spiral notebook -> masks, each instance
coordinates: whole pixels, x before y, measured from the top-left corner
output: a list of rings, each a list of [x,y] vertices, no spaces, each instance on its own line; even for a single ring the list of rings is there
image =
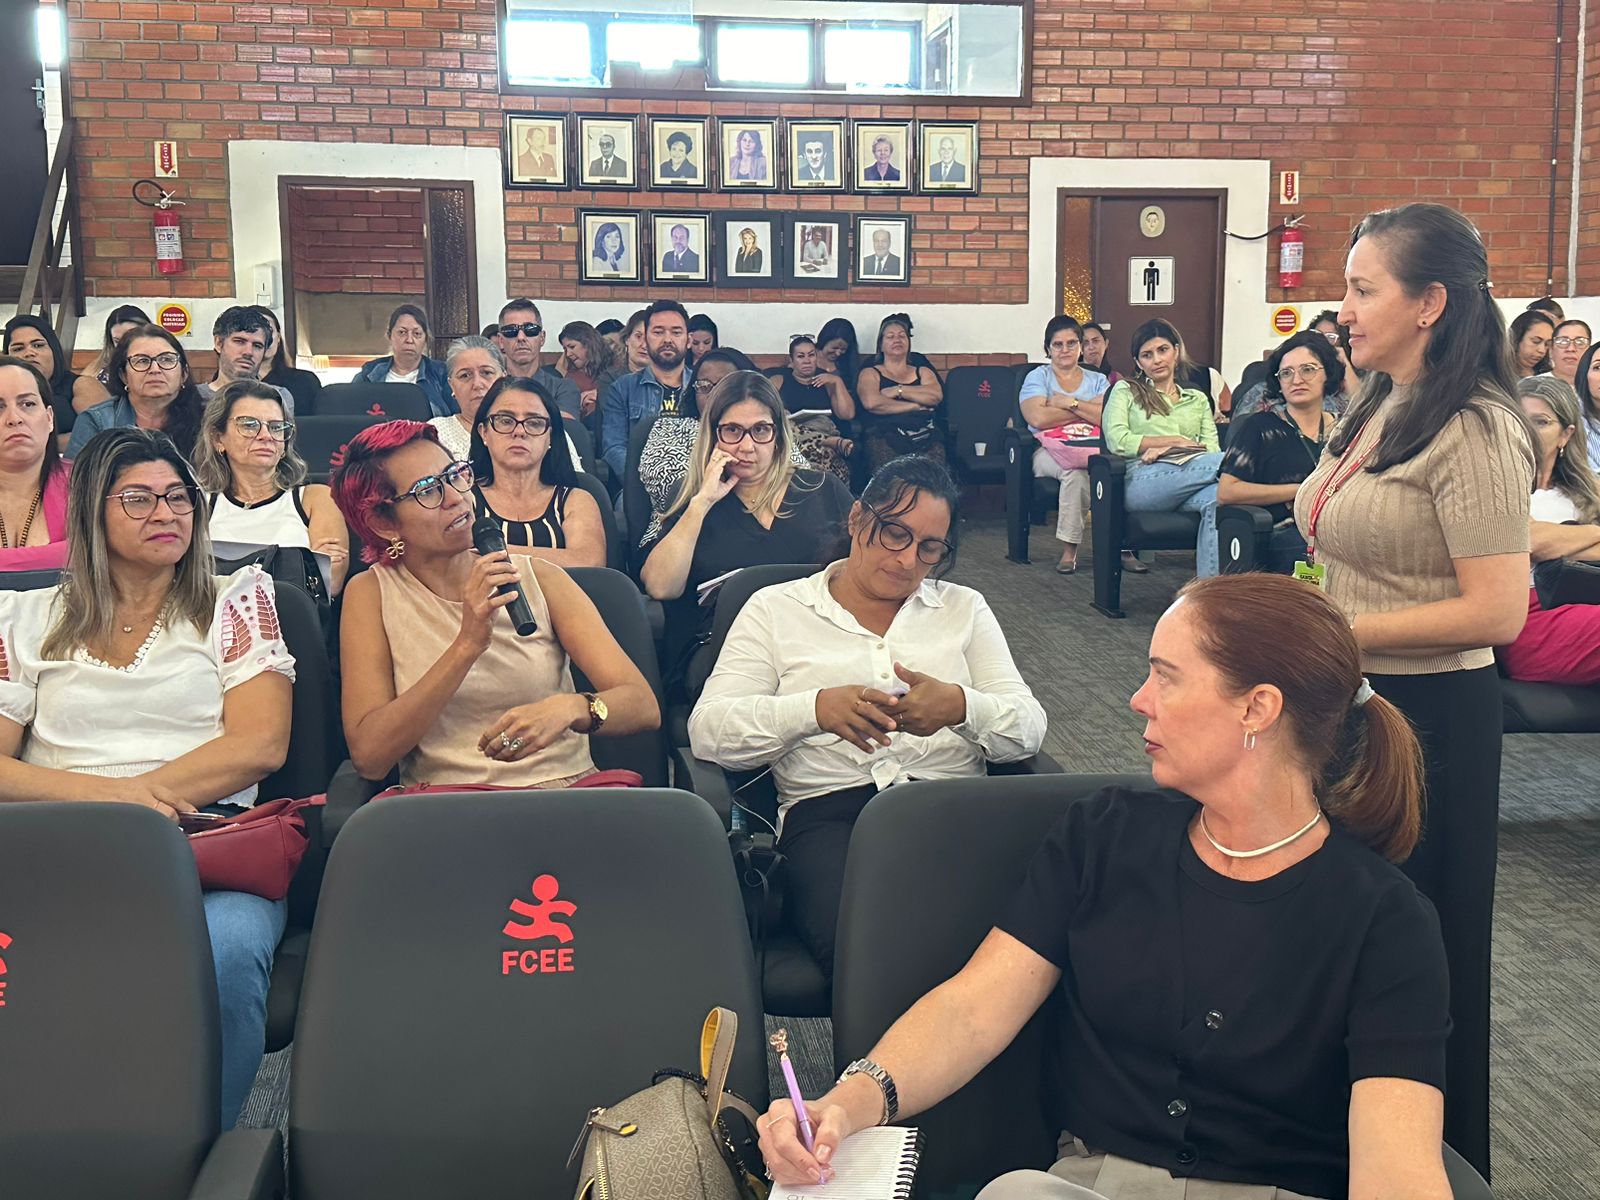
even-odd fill
[[[774,1185],[769,1200],[809,1200],[814,1197],[829,1200],[909,1200],[922,1150],[922,1132],[914,1128],[885,1126],[861,1130],[842,1142],[832,1159],[833,1177],[828,1183],[816,1185]]]

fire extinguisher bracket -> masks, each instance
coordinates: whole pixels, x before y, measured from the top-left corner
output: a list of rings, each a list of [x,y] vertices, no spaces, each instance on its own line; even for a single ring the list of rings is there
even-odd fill
[[[162,188],[156,180],[144,179],[133,184],[132,193],[135,202],[155,210],[152,220],[158,272],[165,275],[181,273],[184,268],[180,222],[180,218],[174,209],[186,203],[175,198],[175,193]],[[157,198],[147,198],[152,189]]]

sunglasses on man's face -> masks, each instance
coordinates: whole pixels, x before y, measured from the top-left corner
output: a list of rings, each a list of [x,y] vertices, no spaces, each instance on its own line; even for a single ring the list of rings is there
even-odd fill
[[[518,324],[504,324],[499,327],[499,335],[509,340],[515,339],[520,333],[530,339],[536,338],[544,332],[542,324],[531,322]]]

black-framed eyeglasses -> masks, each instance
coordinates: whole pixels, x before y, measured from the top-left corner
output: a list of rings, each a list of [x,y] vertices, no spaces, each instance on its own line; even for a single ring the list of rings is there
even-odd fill
[[[538,436],[548,432],[551,426],[548,417],[535,415],[519,418],[510,413],[501,412],[492,414],[486,422],[493,431],[502,435],[511,435],[519,426],[530,436]]]
[[[1325,370],[1319,363],[1309,363],[1294,367],[1284,367],[1277,372],[1276,377],[1280,382],[1286,384],[1292,381],[1297,377],[1302,380],[1310,381]]]
[[[1551,345],[1559,349],[1576,348],[1580,349],[1587,348],[1590,344],[1590,338],[1581,336],[1558,336],[1552,340]]]
[[[457,492],[464,494],[471,490],[475,482],[475,474],[470,463],[459,460],[438,475],[426,476],[418,480],[405,492],[396,497],[395,503],[410,498],[422,508],[431,510],[441,508],[444,502],[446,484]]]
[[[287,442],[293,435],[295,428],[294,423],[284,420],[273,420],[263,421],[259,418],[243,415],[234,417],[232,422],[234,429],[246,438],[252,440],[258,437],[264,428],[272,440],[279,442]]]
[[[127,367],[133,371],[142,373],[150,371],[153,366],[166,370],[170,370],[180,366],[180,356],[175,352],[167,351],[154,356],[145,354],[131,355],[126,360]]]
[[[159,503],[164,501],[173,515],[180,516],[192,513],[196,505],[196,489],[180,484],[161,494],[145,488],[132,488],[109,494],[106,498],[119,500],[126,515],[132,520],[144,520],[153,515]]]
[[[769,421],[762,421],[748,427],[732,422],[718,424],[715,431],[718,441],[724,445],[737,446],[748,436],[756,444],[761,445],[770,443],[775,439],[776,425]]]
[[[915,535],[907,526],[881,515],[868,503],[861,501],[862,507],[873,517],[874,529],[869,539],[875,541],[885,549],[897,553],[909,547],[915,539]],[[955,551],[953,545],[944,539],[925,539],[917,543],[917,558],[924,564],[934,566],[941,564]]]
[[[530,339],[535,338],[544,332],[542,324],[534,322],[516,324],[505,324],[500,326],[498,331],[501,336],[509,340],[517,337],[519,333],[524,335]]]

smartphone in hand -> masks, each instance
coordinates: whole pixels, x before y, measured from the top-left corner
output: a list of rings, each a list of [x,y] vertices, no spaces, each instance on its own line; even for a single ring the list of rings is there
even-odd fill
[[[178,817],[179,829],[185,833],[195,833],[212,827],[228,819],[222,815],[196,811],[191,813],[180,813]]]

